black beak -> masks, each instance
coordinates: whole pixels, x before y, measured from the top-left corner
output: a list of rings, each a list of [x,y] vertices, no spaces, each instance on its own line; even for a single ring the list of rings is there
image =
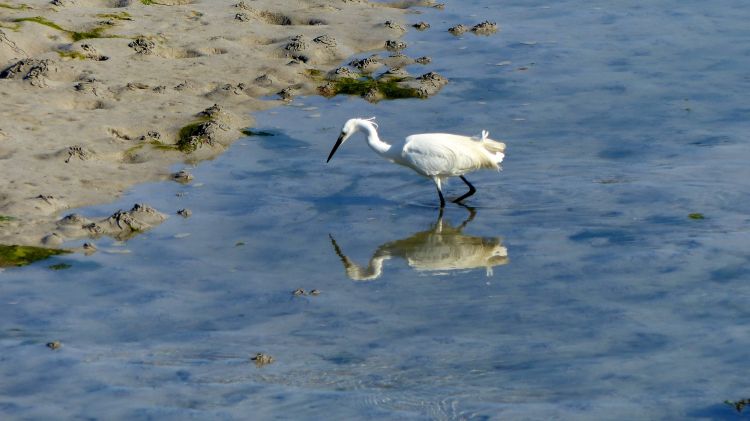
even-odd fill
[[[339,136],[335,144],[328,157],[326,162],[329,162],[337,150],[343,142],[343,137],[344,139],[345,134],[342,132]]]

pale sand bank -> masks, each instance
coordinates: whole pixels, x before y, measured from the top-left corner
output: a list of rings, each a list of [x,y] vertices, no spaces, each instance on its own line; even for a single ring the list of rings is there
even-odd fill
[[[403,9],[355,0],[201,0],[160,0],[148,6],[139,0],[32,0],[22,2],[5,0],[0,3],[0,72],[0,171],[0,215],[5,216],[0,224],[0,244],[39,244],[58,245],[62,240],[96,233],[60,227],[66,209],[109,202],[136,183],[168,178],[170,164],[213,157],[242,135],[240,130],[251,125],[250,113],[281,104],[280,100],[259,100],[283,91],[293,94],[313,94],[318,88],[313,76],[330,71],[351,55],[368,50],[382,50],[387,42],[397,40],[403,33]],[[173,148],[181,128],[191,123],[211,120],[210,125],[200,128],[209,138],[195,138],[198,147],[190,155]],[[197,115],[204,109],[210,116]],[[17,21],[39,17],[36,21]],[[97,34],[103,38],[85,38]]]

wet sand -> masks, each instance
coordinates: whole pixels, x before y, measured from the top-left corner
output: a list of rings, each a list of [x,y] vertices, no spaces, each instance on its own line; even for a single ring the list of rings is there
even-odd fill
[[[316,76],[331,71],[346,58],[363,51],[383,49],[387,42],[397,40],[404,32],[403,17],[407,4],[387,5],[363,1],[179,0],[140,1],[134,0],[31,0],[0,3],[0,96],[4,105],[0,110],[0,216],[0,244],[58,245],[67,239],[87,235],[86,229],[60,229],[65,210],[110,201],[137,183],[170,178],[169,166],[182,162],[193,163],[220,154],[253,123],[249,113],[280,105],[292,95],[318,93]],[[174,214],[174,209],[158,209],[165,214]]]

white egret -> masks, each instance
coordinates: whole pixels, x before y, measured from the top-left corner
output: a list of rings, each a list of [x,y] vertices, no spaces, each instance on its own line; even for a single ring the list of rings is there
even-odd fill
[[[458,203],[477,192],[475,188],[464,176],[466,173],[481,169],[489,169],[500,170],[504,156],[505,144],[488,138],[489,133],[483,130],[480,137],[472,137],[441,133],[427,133],[410,135],[400,142],[392,145],[380,140],[377,131],[377,124],[372,119],[353,118],[346,122],[327,160],[329,162],[339,147],[351,136],[358,131],[364,131],[368,145],[378,154],[391,162],[411,168],[419,174],[433,180],[439,195],[441,208],[445,206],[445,200],[442,191],[442,183],[448,178],[457,176],[469,187],[469,191],[452,202]]]

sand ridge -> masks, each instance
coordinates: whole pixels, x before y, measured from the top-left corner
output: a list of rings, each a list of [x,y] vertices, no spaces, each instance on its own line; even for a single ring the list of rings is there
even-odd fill
[[[0,162],[0,214],[7,217],[0,226],[0,244],[39,245],[53,233],[63,239],[81,236],[80,230],[60,230],[58,222],[66,209],[111,201],[136,183],[167,178],[170,164],[216,156],[241,135],[240,130],[253,124],[248,113],[279,105],[282,100],[260,100],[283,91],[285,95],[317,92],[311,74],[330,71],[353,53],[378,49],[403,34],[403,26],[384,22],[400,22],[405,10],[359,0],[161,0],[157,1],[117,0],[33,0],[0,5]],[[206,125],[193,139],[195,149],[188,154],[174,147],[181,129],[190,123]]]

